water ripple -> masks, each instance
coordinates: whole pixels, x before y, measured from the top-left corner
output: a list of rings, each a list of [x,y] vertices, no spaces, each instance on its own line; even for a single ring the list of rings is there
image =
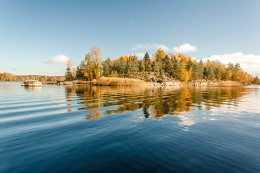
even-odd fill
[[[20,87],[18,83],[6,83],[0,85],[0,172],[6,173],[31,172],[173,172],[260,172],[260,125],[260,109],[257,101],[260,100],[260,88],[163,88],[93,87],[89,86],[77,87],[44,86],[39,90],[31,90]]]

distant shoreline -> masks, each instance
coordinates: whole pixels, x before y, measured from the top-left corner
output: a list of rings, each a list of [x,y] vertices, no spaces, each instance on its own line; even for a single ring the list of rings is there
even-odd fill
[[[186,81],[174,80],[157,78],[153,78],[149,81],[145,81],[144,79],[131,78],[123,77],[101,77],[97,79],[94,79],[90,81],[83,79],[78,79],[70,81],[65,81],[65,77],[61,76],[57,77],[58,76],[48,76],[48,80],[43,80],[35,79],[40,81],[44,85],[85,85],[106,86],[137,86],[158,87],[162,87],[179,86],[183,87],[184,86],[194,86],[213,87],[240,86],[249,85],[253,85],[250,83],[244,83],[236,81],[226,80],[210,80],[202,79],[198,80]],[[23,82],[26,80],[23,78],[16,78],[16,80],[0,80],[2,82]],[[30,78],[28,75],[26,79]]]
[[[56,83],[59,85],[85,85],[106,86],[138,86],[157,87],[161,87],[182,86],[180,87],[187,86],[193,86],[214,87],[222,87],[239,86],[248,85],[237,81],[219,81],[213,80],[215,81],[207,80],[196,80],[188,82],[184,82],[176,80],[172,81],[165,81],[147,82],[143,80],[139,79],[129,78],[109,77],[100,77],[102,78],[92,80],[92,81],[79,80],[67,81]]]

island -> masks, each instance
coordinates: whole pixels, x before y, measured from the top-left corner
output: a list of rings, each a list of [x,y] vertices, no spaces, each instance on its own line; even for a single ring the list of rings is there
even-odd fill
[[[149,55],[147,51],[143,58],[135,55],[124,55],[114,59],[107,58],[103,60],[101,47],[92,47],[78,66],[75,68],[72,61],[68,60],[65,76],[53,76],[31,75],[16,75],[5,72],[0,74],[0,81],[15,81],[38,80],[44,84],[73,85],[89,85],[112,86],[131,86],[135,85],[154,86],[236,86],[256,84],[260,84],[260,80],[257,76],[253,76],[242,69],[238,63],[234,64],[230,63],[224,64],[218,61],[202,61],[202,59],[197,59],[191,56],[179,53],[175,54],[166,52],[160,48],[153,54]]]
[[[167,53],[162,49],[159,48],[154,54],[150,55],[147,53],[141,58],[134,55],[125,55],[112,60],[109,57],[103,61],[101,48],[97,47],[92,47],[81,62],[76,69],[73,66],[73,62],[69,60],[67,64],[67,68],[65,76],[66,80],[63,84],[88,84],[106,86],[142,85],[151,86],[234,86],[254,84],[259,84],[260,82],[257,76],[254,77],[241,69],[240,64],[231,64],[233,63],[224,64],[218,61],[208,61],[204,62],[193,57],[179,53],[175,54],[171,53]]]

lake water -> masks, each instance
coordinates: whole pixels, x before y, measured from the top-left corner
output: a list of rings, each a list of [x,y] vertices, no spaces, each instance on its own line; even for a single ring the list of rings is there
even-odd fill
[[[77,172],[206,172],[224,172],[231,173],[235,172],[260,173],[260,88],[256,86],[241,88],[161,88],[148,89],[140,87],[89,87],[44,86],[40,88],[21,88],[20,83],[12,82],[0,82],[0,173]]]

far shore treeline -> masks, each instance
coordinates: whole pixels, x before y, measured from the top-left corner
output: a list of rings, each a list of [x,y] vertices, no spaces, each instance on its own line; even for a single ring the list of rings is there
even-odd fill
[[[0,81],[19,81],[34,80],[38,80],[42,82],[51,82],[64,81],[65,79],[65,77],[63,76],[52,76],[36,75],[16,75],[6,72],[2,73],[0,73]]]
[[[85,58],[75,70],[72,61],[68,61],[67,66],[66,75],[65,73],[66,80],[82,79],[90,81],[94,79],[97,79],[103,76],[108,77],[124,77],[141,79],[151,83],[152,77],[159,78],[164,81],[175,80],[186,82],[197,80],[227,80],[238,81],[244,83],[260,83],[259,79],[249,74],[241,69],[240,64],[224,64],[218,61],[211,61],[203,62],[202,60],[196,61],[193,57],[178,53],[179,54],[167,53],[161,49],[158,49],[154,54],[150,55],[146,53],[143,58],[139,59],[134,55],[129,56],[125,55],[113,60],[109,58],[103,60],[101,48],[96,47],[92,47],[85,57]]]

